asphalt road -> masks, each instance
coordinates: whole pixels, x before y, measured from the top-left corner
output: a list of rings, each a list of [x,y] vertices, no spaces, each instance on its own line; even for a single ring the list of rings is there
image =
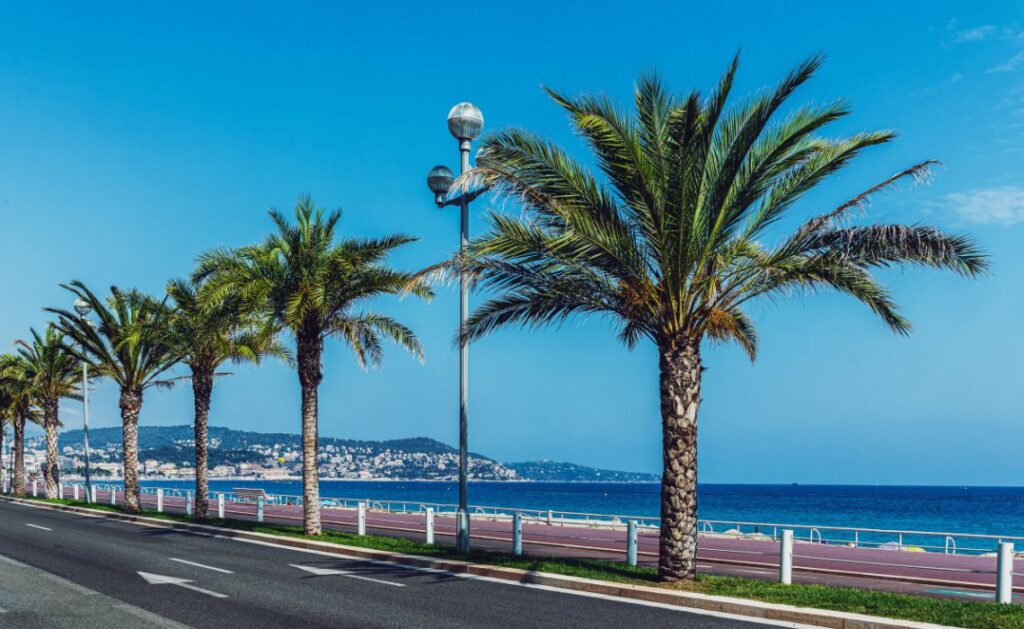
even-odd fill
[[[796,625],[788,623],[763,623],[525,586],[236,540],[212,537],[56,511],[0,500],[0,627],[215,627],[219,629],[273,627],[646,627],[745,629]]]

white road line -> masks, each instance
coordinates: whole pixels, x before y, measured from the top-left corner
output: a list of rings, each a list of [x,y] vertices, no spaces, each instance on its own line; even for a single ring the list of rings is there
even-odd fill
[[[116,604],[112,607],[146,621],[151,624],[169,629],[191,629],[189,626],[158,615],[150,611],[127,604]]]
[[[26,523],[26,526],[41,530],[48,531],[52,531],[53,529],[29,523]]]
[[[98,592],[59,576],[46,571],[41,571],[40,577],[41,576],[80,593],[84,595],[96,595]]]
[[[406,584],[399,583],[368,577],[351,572],[353,571],[345,570],[313,567],[296,564],[289,564],[290,566],[310,573],[316,576],[341,576],[399,587],[405,587]]]
[[[232,571],[191,561],[178,558],[169,558],[170,561],[174,561],[180,563],[189,565],[226,574],[234,574],[234,572]]]
[[[138,574],[148,583],[154,585],[160,585],[169,584],[184,588],[216,598],[228,598],[227,595],[209,590],[193,585],[191,580],[171,576],[149,573],[138,571]]]
[[[0,561],[8,564],[13,566],[23,568],[28,567],[28,565],[21,562],[5,556],[0,554]]]

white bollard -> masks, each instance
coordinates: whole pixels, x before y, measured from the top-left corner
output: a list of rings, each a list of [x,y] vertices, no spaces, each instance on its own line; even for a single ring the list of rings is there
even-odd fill
[[[257,512],[256,514],[258,523],[262,523],[264,520],[264,501],[263,497],[257,497]]]
[[[33,497],[38,497],[38,481],[33,479],[32,484],[32,493]]]
[[[185,497],[185,510],[186,516],[191,516],[193,511],[193,495],[191,491],[187,491]]]
[[[522,547],[522,533],[523,535],[522,526],[522,514],[516,511],[513,515],[512,529],[513,527],[513,555],[521,555],[523,550]]]
[[[997,566],[996,597],[997,602],[1001,604],[1008,604],[1012,603],[1013,593],[1013,576],[1014,544],[1011,542],[1000,542],[998,547]]]
[[[117,490],[116,486],[111,486],[110,497],[110,504],[116,506],[116,502]]]
[[[218,493],[218,518],[224,519],[225,515],[225,497],[223,493]]]
[[[58,496],[59,500],[64,498],[64,487],[63,483],[58,483]]]
[[[162,488],[158,488],[156,491],[156,504],[157,512],[163,512],[164,508],[163,503],[163,499],[164,497]]]
[[[637,551],[638,547],[637,530],[637,520],[629,520],[627,524],[627,564],[630,566],[637,566]]]
[[[76,501],[80,500],[79,499],[79,487],[77,484],[73,486],[73,499]]]
[[[554,511],[550,510],[547,513],[547,524],[552,526],[553,522],[553,512]]]
[[[358,502],[357,521],[358,535],[362,536],[366,535],[366,518],[367,504],[364,502]]]
[[[780,558],[779,579],[780,583],[788,585],[792,583],[793,542],[793,530],[782,530],[782,538],[780,546]]]
[[[97,501],[97,485],[91,485],[89,490],[90,494],[89,497],[89,502],[94,505]]]
[[[426,510],[425,524],[426,532],[426,544],[433,545],[434,543],[434,509],[428,507]]]

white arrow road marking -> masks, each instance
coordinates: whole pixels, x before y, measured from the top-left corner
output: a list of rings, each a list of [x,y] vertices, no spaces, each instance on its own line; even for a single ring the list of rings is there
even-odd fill
[[[289,564],[290,566],[310,573],[316,576],[341,576],[399,587],[405,587],[407,584],[398,583],[359,575],[345,570],[313,567],[294,564]]]
[[[193,585],[191,580],[181,578],[138,571],[138,573],[147,583],[155,585],[171,584],[217,598],[227,598],[227,595],[212,591]]]
[[[210,570],[226,574],[234,574],[234,572],[229,570],[224,569],[203,564],[182,559],[176,558],[169,558],[169,560],[176,562]]]
[[[52,531],[52,529],[50,528],[45,527],[29,523],[26,523],[26,526],[46,531]]]

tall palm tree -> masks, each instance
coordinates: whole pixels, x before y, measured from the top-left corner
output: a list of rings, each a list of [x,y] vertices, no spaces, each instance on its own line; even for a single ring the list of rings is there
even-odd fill
[[[16,340],[19,357],[18,366],[22,376],[32,389],[36,404],[41,408],[46,439],[47,469],[45,476],[46,497],[52,499],[57,498],[59,477],[58,427],[62,425],[59,418],[59,402],[62,398],[81,399],[80,390],[80,359],[68,349],[64,342],[65,335],[51,324],[41,336],[35,329],[31,329],[32,341]]]
[[[906,264],[948,269],[969,278],[984,270],[986,261],[968,237],[947,235],[932,227],[891,224],[852,225],[853,213],[874,194],[904,179],[924,177],[934,162],[923,162],[894,175],[853,198],[800,223],[786,234],[772,229],[802,196],[866,149],[893,140],[893,132],[864,132],[845,137],[825,137],[817,132],[850,112],[842,102],[802,107],[779,119],[776,114],[794,91],[814,74],[822,61],[817,56],[797,66],[778,85],[734,106],[726,107],[737,67],[736,59],[707,97],[695,91],[681,98],[670,93],[656,75],[643,76],[637,83],[632,115],[600,96],[569,97],[547,90],[594,153],[597,175],[550,141],[516,128],[486,137],[475,169],[456,184],[487,186],[524,206],[521,218],[492,214],[490,232],[470,244],[465,259],[448,263],[447,272],[463,272],[496,292],[470,316],[465,343],[508,323],[535,326],[558,322],[575,313],[604,315],[619,324],[619,339],[630,349],[645,337],[656,345],[659,358],[663,458],[659,574],[664,581],[694,578],[697,540],[697,420],[703,370],[703,341],[735,341],[754,360],[758,335],[745,307],[749,301],[829,288],[861,301],[899,335],[911,330],[887,291],[872,277],[872,269]]]
[[[273,210],[269,213],[277,229],[263,243],[234,250],[217,250],[203,255],[193,279],[207,282],[208,299],[219,299],[236,294],[250,310],[267,314],[294,336],[301,395],[303,463],[303,527],[306,535],[321,534],[317,458],[318,436],[318,387],[322,379],[322,355],[325,339],[334,335],[348,343],[361,366],[376,365],[382,360],[382,337],[387,337],[422,359],[421,345],[412,331],[392,318],[360,308],[376,296],[400,294],[411,281],[411,292],[425,298],[433,295],[428,287],[410,274],[389,268],[384,262],[389,252],[416,239],[398,234],[378,239],[335,238],[340,211],[324,212],[307,196],[300,198],[295,208],[296,225],[291,224],[279,211]]]
[[[288,359],[288,352],[277,340],[277,329],[273,324],[245,310],[237,297],[231,296],[208,303],[200,299],[202,285],[186,280],[171,280],[166,291],[174,301],[174,308],[168,323],[172,350],[191,371],[195,413],[194,418],[196,472],[195,515],[196,519],[206,519],[208,511],[208,481],[207,477],[208,417],[215,377],[221,375],[216,371],[226,362],[257,362],[268,354]]]
[[[84,351],[78,356],[89,363],[97,377],[107,377],[114,381],[120,389],[119,405],[122,419],[125,511],[137,514],[141,509],[138,469],[138,424],[145,391],[156,386],[169,386],[170,382],[160,378],[179,361],[168,342],[166,325],[169,310],[164,303],[136,290],[123,291],[114,286],[106,299],[99,298],[80,281],[74,281],[63,287],[88,303],[98,318],[97,324],[67,310],[56,308],[46,308],[59,317],[58,327],[74,342],[67,346],[77,353],[80,346]]]
[[[13,485],[14,496],[24,496],[26,479],[24,459],[25,433],[26,422],[41,423],[40,415],[35,407],[34,392],[31,382],[24,377],[24,371],[20,356],[5,354],[0,356],[0,403],[3,413],[8,417],[13,429],[13,456],[14,460]]]

